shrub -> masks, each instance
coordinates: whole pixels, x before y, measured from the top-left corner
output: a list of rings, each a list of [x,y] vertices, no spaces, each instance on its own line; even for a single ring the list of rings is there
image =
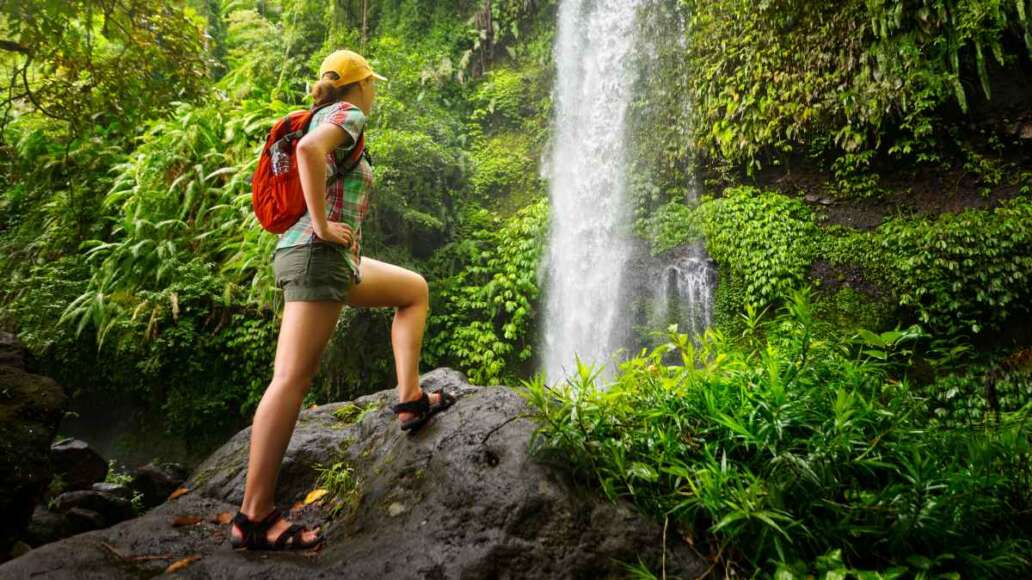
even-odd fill
[[[802,576],[814,568],[845,571],[880,570],[889,575],[909,570],[918,575],[955,570],[965,576],[1013,575],[1031,565],[1032,542],[1026,533],[1032,523],[1032,403],[1002,414],[999,422],[976,422],[959,429],[934,422],[900,370],[906,369],[918,329],[824,339],[805,293],[795,293],[778,317],[763,325],[763,337],[737,345],[712,330],[697,345],[686,335],[671,333],[669,343],[624,362],[612,384],[602,385],[595,371],[582,365],[572,386],[546,386],[540,378],[525,383],[525,394],[540,423],[531,444],[535,454],[556,458],[612,498],[627,498],[647,512],[670,520],[697,548],[706,544],[713,554],[778,577]],[[663,364],[667,354],[680,357],[679,364]]]
[[[504,221],[482,209],[471,210],[465,229],[454,244],[440,258],[442,270],[449,259],[458,261],[463,267],[434,285],[440,288],[432,306],[427,345],[428,354],[439,361],[452,361],[475,382],[482,384],[497,382],[514,374],[517,366],[531,357],[534,334],[535,305],[540,291],[537,279],[537,267],[547,223],[547,200],[543,198]]]
[[[718,326],[733,330],[738,328],[738,314],[744,306],[760,309],[770,304],[779,302],[787,293],[803,284],[817,250],[820,234],[810,209],[801,201],[775,193],[744,186],[725,189],[721,197],[713,198],[705,195],[695,207],[678,202],[671,202],[659,207],[651,216],[637,221],[635,230],[649,241],[652,253],[656,255],[695,240],[704,239],[708,253],[718,265],[719,279],[715,295],[715,319]]]
[[[985,328],[997,328],[1017,315],[1028,314],[1032,282],[1032,201],[1019,196],[989,210],[970,209],[957,213],[948,212],[936,217],[894,218],[881,225],[875,232],[834,232],[822,241],[821,253],[837,264],[858,264],[902,305],[912,310],[920,321],[939,333],[954,335],[980,332]]]

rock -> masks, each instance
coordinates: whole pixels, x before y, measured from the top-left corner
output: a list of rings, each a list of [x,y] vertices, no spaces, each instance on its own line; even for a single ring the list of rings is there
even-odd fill
[[[65,408],[66,398],[62,388],[51,379],[33,374],[12,366],[0,366],[0,515],[0,560],[7,556],[14,542],[24,531],[32,516],[34,508],[45,492],[52,476],[48,450]]]
[[[132,490],[126,486],[112,483],[102,482],[97,482],[92,485],[93,490],[110,494],[123,499],[131,500],[132,496]]]
[[[57,496],[53,502],[55,511],[62,512],[67,512],[74,508],[79,508],[91,510],[101,515],[105,523],[103,527],[131,518],[134,514],[129,501],[111,494],[93,490],[77,490],[63,493]]]
[[[102,481],[106,477],[109,465],[100,454],[86,442],[78,439],[66,438],[53,444],[50,449],[50,453],[55,475],[60,476],[64,484],[64,490],[89,490],[94,482]]]
[[[31,551],[32,547],[26,543],[22,541],[16,541],[9,552],[9,556],[12,558],[16,558],[27,553]]]
[[[67,511],[66,516],[76,530],[76,534],[86,531],[101,529],[108,527],[108,523],[103,516],[103,515],[96,511],[80,507],[74,507]]]
[[[352,502],[334,519],[329,518],[330,505],[312,504],[295,515],[295,522],[322,525],[328,540],[321,550],[305,554],[238,552],[228,549],[229,526],[214,523],[219,512],[236,513],[243,493],[250,429],[241,431],[196,468],[184,486],[192,490],[132,520],[42,546],[0,567],[0,578],[45,575],[48,579],[135,578],[159,574],[175,559],[198,555],[182,573],[198,578],[310,578],[314,576],[350,579],[527,579],[624,578],[627,574],[617,562],[644,562],[657,570],[664,557],[668,576],[700,577],[708,567],[672,529],[663,543],[663,524],[638,513],[626,502],[611,503],[598,493],[571,482],[561,468],[536,462],[526,451],[536,424],[525,416],[526,402],[508,387],[474,387],[455,371],[439,369],[421,377],[425,390],[446,384],[460,399],[416,434],[406,435],[387,406],[397,400],[393,390],[304,410],[287,450],[275,496],[281,508],[302,500],[315,485],[318,465],[350,464],[357,482]],[[172,520],[180,515],[203,518],[194,525],[172,526]],[[363,408],[358,420],[353,413],[333,414],[347,405]]]
[[[160,504],[185,481],[189,474],[185,467],[177,463],[150,463],[136,469],[130,487],[143,495],[142,501],[145,508],[150,508]]]
[[[45,506],[37,505],[33,513],[32,518],[25,533],[24,539],[31,545],[36,546],[56,541],[87,530],[74,525],[65,514],[49,510]]]
[[[0,366],[8,366],[24,370],[25,368],[25,348],[17,339],[14,334],[0,331]]]
[[[817,203],[820,199],[821,198],[817,195],[812,193],[805,195],[805,201],[809,203]]]

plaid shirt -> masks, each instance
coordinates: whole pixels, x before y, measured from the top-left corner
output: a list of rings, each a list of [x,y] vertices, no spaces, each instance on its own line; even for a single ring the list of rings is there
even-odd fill
[[[364,156],[353,170],[344,175],[336,175],[334,154],[338,162],[345,164],[366,123],[366,117],[358,107],[349,107],[342,103],[337,103],[317,111],[313,116],[309,130],[323,123],[331,123],[344,129],[352,138],[352,145],[338,148],[327,156],[326,214],[327,220],[345,223],[353,230],[355,242],[347,256],[349,265],[358,280],[361,255],[362,223],[368,211],[368,200],[373,184],[372,168]],[[298,221],[280,236],[276,249],[309,244],[319,239],[314,230],[310,215],[307,210]]]

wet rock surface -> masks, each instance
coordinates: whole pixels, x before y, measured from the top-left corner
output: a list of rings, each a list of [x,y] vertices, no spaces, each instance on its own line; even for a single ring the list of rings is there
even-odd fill
[[[185,467],[177,463],[150,463],[136,469],[134,476],[130,486],[143,495],[143,506],[148,509],[164,502],[173,491],[180,486],[189,475]]]
[[[394,390],[303,411],[281,469],[276,501],[280,507],[297,506],[315,486],[318,466],[350,465],[359,484],[351,502],[335,517],[330,517],[330,503],[308,505],[292,515],[296,522],[322,525],[328,541],[318,550],[303,552],[236,552],[229,547],[229,524],[218,523],[236,511],[243,494],[250,428],[241,431],[198,467],[184,485],[191,491],[164,503],[139,518],[42,546],[0,567],[0,577],[137,578],[160,574],[173,562],[196,556],[177,574],[194,578],[377,578],[408,579],[625,578],[626,572],[618,562],[644,562],[657,568],[664,557],[668,576],[698,577],[706,567],[683,542],[670,539],[664,551],[662,525],[635,512],[629,504],[611,502],[568,481],[561,470],[538,463],[526,453],[534,423],[525,416],[526,405],[516,392],[506,387],[468,386],[461,374],[449,369],[438,369],[421,377],[424,390],[445,386],[460,398],[454,407],[438,415],[418,433],[405,435],[388,406],[396,400]]]
[[[27,529],[22,539],[32,546],[38,546],[65,538],[95,528],[89,527],[80,527],[66,514],[49,510],[45,505],[36,505]]]
[[[93,490],[77,490],[63,493],[57,496],[53,501],[55,511],[62,512],[67,512],[74,508],[78,508],[95,512],[102,517],[103,524],[96,527],[104,527],[130,518],[134,515],[129,500],[104,492]]]
[[[73,438],[65,438],[53,444],[50,449],[51,459],[55,476],[60,477],[66,490],[83,490],[90,489],[93,484],[104,480],[108,470],[108,464],[98,451],[91,447],[87,442]]]
[[[26,372],[23,368],[23,348],[9,333],[0,333],[0,426],[0,515],[0,562],[5,560],[16,539],[25,531],[37,503],[42,497],[51,479],[52,470],[48,451],[67,403],[63,389],[51,379]]]
[[[113,483],[103,482],[97,482],[92,485],[93,490],[106,493],[128,500],[132,499],[132,490],[126,486]]]

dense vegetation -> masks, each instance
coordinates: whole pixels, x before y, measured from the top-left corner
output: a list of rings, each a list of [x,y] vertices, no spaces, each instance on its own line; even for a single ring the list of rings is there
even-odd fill
[[[170,2],[154,15],[137,3],[40,3],[38,15],[31,4],[4,8],[5,62],[18,73],[4,106],[2,165],[3,324],[18,331],[43,370],[89,398],[108,392],[150,408],[172,433],[220,433],[245,422],[269,380],[281,296],[272,284],[270,258],[275,237],[262,231],[251,213],[249,180],[266,130],[276,118],[307,103],[306,87],[324,53],[342,46],[359,48],[391,80],[380,89],[368,134],[377,172],[376,198],[366,228],[366,253],[423,272],[435,288],[425,365],[451,364],[486,382],[511,377],[530,356],[536,296],[536,262],[547,211],[535,169],[549,119],[550,5],[524,2],[455,5],[414,1],[333,3],[287,0],[280,2]],[[390,310],[345,312],[333,342],[352,346],[331,349],[309,401],[337,400],[391,385]],[[63,26],[64,35],[46,34]]]
[[[584,481],[666,520],[720,567],[781,577],[1015,577],[1030,566],[1032,466],[1032,107],[1032,4],[1027,0],[848,0],[844,2],[651,0],[639,19],[638,79],[629,116],[628,190],[635,209],[634,230],[656,257],[701,239],[718,269],[715,330],[704,337],[665,334],[660,345],[628,360],[609,386],[584,367],[572,389],[527,381],[528,393],[542,420],[538,451],[563,453]],[[552,112],[554,0],[337,0],[186,0],[167,3],[33,0],[0,7],[0,89],[0,327],[18,332],[39,371],[53,376],[81,400],[118,400],[202,452],[247,422],[270,376],[282,298],[270,280],[273,236],[262,231],[251,213],[249,180],[266,130],[276,118],[309,102],[305,92],[324,53],[343,46],[358,49],[391,81],[380,86],[368,133],[378,183],[364,237],[364,253],[424,273],[433,292],[422,366],[453,365],[481,384],[515,384],[533,375],[541,305],[539,266],[550,211],[539,164],[547,153]],[[389,309],[345,310],[306,404],[339,400],[393,386]]]
[[[922,335],[917,327],[878,334],[863,331],[847,342],[837,330],[816,319],[807,294],[797,291],[786,304],[784,313],[767,321],[751,316],[741,341],[712,330],[696,344],[689,336],[672,332],[667,343],[624,363],[616,381],[603,390],[593,371],[582,365],[572,384],[552,389],[537,380],[528,384],[527,397],[544,422],[535,445],[593,481],[611,498],[626,497],[668,523],[698,549],[714,555],[714,567],[725,575],[742,564],[773,572],[776,577],[867,578],[934,577],[949,571],[957,577],[1015,577],[1028,570],[1032,519],[1032,407],[1026,398],[1032,385],[1027,368],[1016,376],[1025,395],[1023,408],[1014,399],[983,413],[939,406],[942,401],[905,379],[905,370]]]

